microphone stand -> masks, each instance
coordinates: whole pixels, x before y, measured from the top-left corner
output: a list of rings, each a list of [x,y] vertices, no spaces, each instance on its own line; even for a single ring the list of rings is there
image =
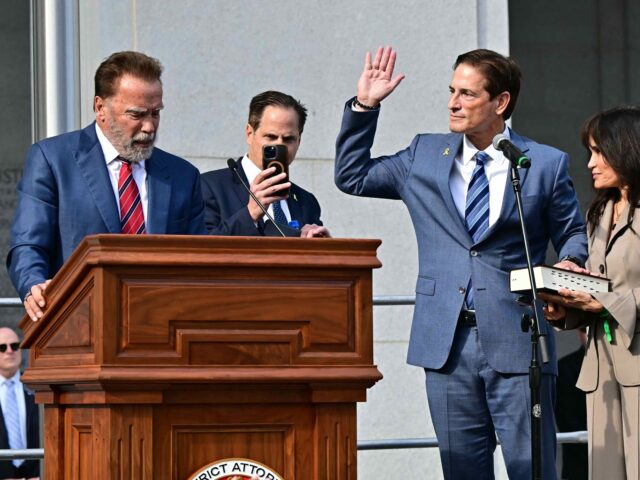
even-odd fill
[[[525,251],[528,271],[533,300],[531,305],[532,315],[524,314],[521,321],[521,327],[524,332],[531,331],[531,361],[529,369],[529,382],[531,398],[531,442],[532,464],[532,480],[542,480],[542,449],[541,438],[542,415],[550,412],[543,412],[540,404],[541,370],[538,359],[538,344],[543,364],[549,363],[549,356],[547,344],[548,327],[544,321],[543,302],[538,298],[531,257],[522,204],[520,176],[518,170],[518,161],[510,160],[511,181],[515,195]],[[530,165],[521,165],[526,167]]]

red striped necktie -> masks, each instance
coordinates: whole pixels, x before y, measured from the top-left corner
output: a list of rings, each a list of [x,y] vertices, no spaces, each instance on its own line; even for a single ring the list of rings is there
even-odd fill
[[[138,188],[133,176],[130,162],[119,157],[121,164],[118,183],[120,210],[121,228],[122,234],[145,234],[145,224],[141,200]]]

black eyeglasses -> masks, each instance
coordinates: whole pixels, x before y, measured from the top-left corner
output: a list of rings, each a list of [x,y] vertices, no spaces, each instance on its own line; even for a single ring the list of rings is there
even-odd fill
[[[20,348],[20,343],[18,342],[13,342],[15,343],[5,344],[0,344],[0,353],[4,353],[6,352],[8,347],[10,347],[13,352],[17,352]]]

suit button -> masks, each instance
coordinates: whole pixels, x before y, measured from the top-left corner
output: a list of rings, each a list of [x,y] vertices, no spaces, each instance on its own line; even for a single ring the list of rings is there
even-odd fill
[[[470,254],[472,257],[476,257],[478,254],[478,252],[474,250],[472,250],[471,249]]]
[[[459,287],[459,290],[458,290],[460,294],[465,294],[466,292],[466,288],[464,287]]]
[[[605,268],[603,264],[600,264],[599,266],[599,270],[600,274],[604,274],[605,272]]]

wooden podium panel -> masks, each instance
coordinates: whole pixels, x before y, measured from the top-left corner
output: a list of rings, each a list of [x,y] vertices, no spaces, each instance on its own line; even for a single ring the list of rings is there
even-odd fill
[[[356,402],[366,400],[366,390],[382,377],[372,361],[372,269],[381,266],[376,257],[378,240],[301,239],[216,237],[99,235],[86,238],[48,287],[46,315],[36,323],[25,317],[21,322],[30,364],[22,379],[36,391],[37,402],[45,404],[45,474],[47,479],[185,479],[210,463],[227,458],[247,458],[268,466],[287,480],[302,479],[333,480],[356,479]]]

